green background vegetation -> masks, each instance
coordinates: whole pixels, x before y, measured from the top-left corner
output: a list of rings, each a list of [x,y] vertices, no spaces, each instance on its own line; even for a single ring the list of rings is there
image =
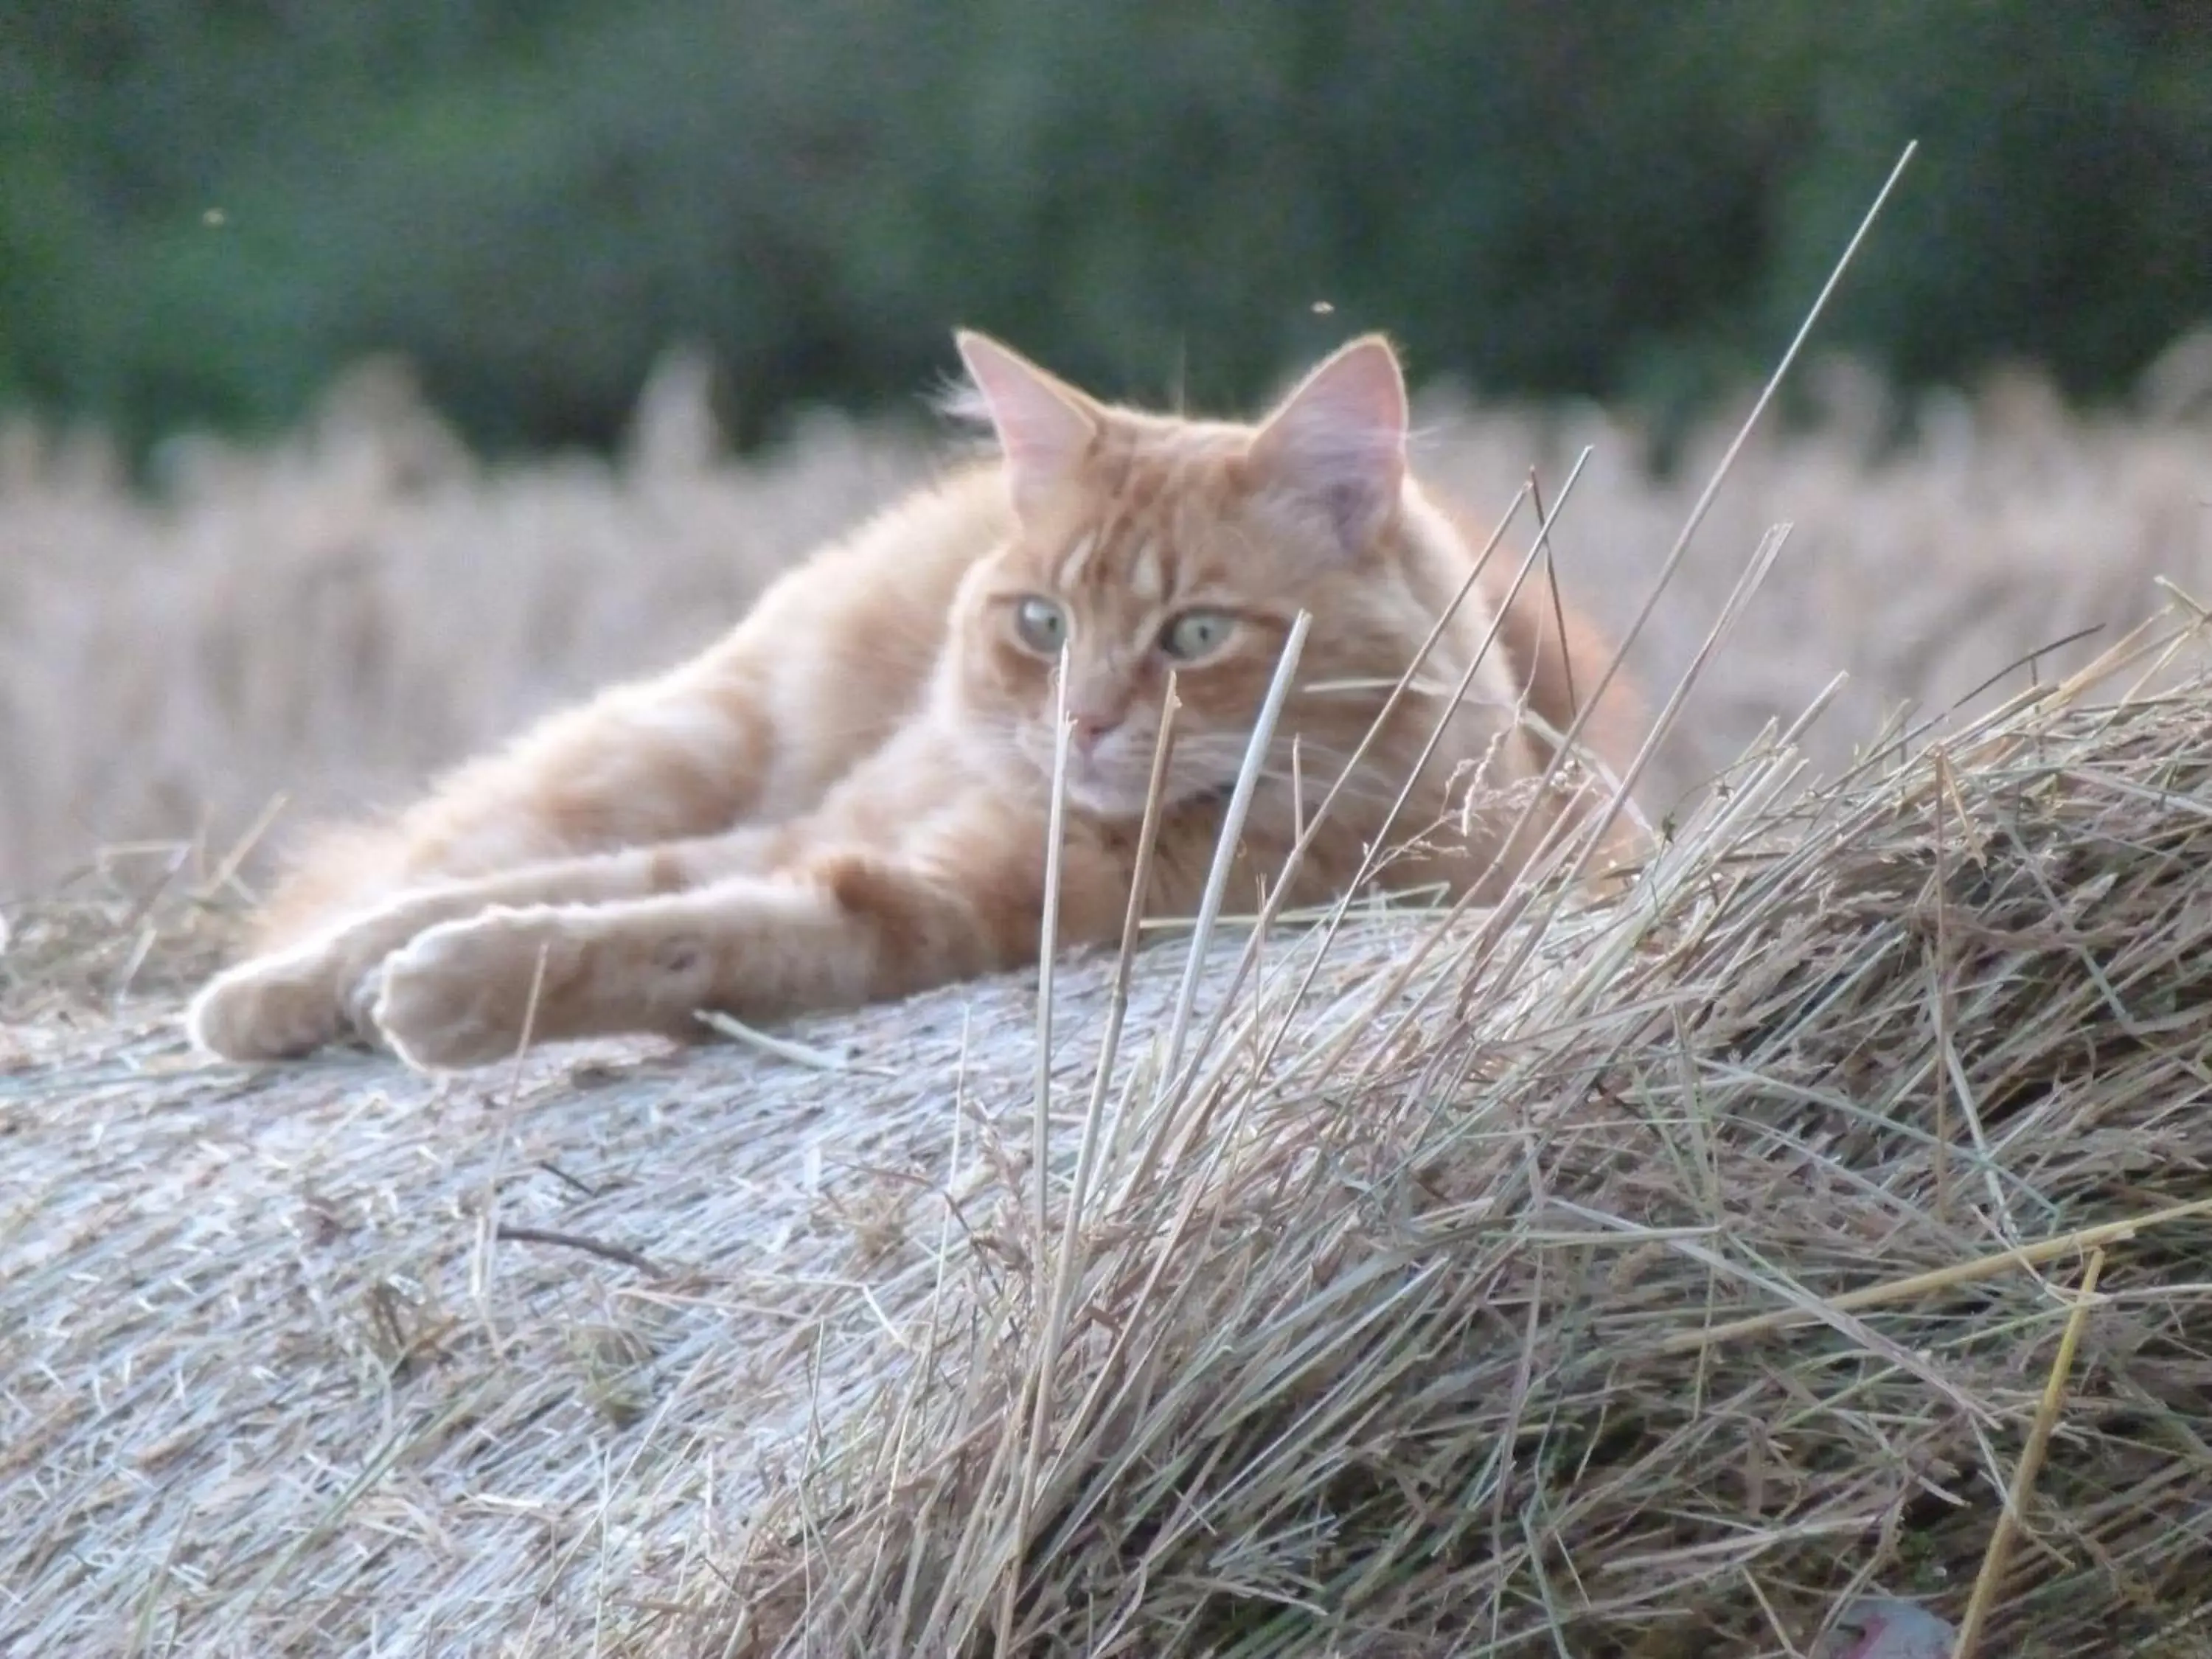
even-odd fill
[[[2113,391],[2184,328],[2212,315],[2212,11],[2201,3],[1573,0],[0,0],[0,401],[101,420],[137,443],[184,423],[261,429],[289,421],[339,368],[369,350],[411,357],[436,401],[487,446],[605,441],[619,433],[651,362],[672,342],[704,343],[720,363],[734,429],[757,439],[794,402],[909,400],[951,368],[950,326],[985,325],[1102,389],[1217,404],[1252,396],[1297,359],[1364,325],[1389,328],[1423,372],[1458,371],[1490,392],[1575,392],[1680,407],[1769,363],[1905,140],[1924,148],[1828,331],[1909,383],[1965,376],[1996,358],[2039,359],[2076,395]]]

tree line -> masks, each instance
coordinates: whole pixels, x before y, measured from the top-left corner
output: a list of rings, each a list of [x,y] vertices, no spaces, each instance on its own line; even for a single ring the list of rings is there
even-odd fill
[[[402,352],[464,430],[487,447],[605,442],[619,434],[651,362],[672,343],[703,344],[720,365],[733,430],[756,440],[796,403],[907,404],[951,368],[950,326],[979,325],[1103,390],[1237,404],[1354,328],[1387,327],[1422,373],[1455,372],[1492,392],[1577,392],[1685,409],[1769,364],[1903,143],[1923,149],[1826,332],[1908,384],[1966,376],[1998,359],[2035,359],[2083,398],[2117,390],[2179,331],[2212,314],[2212,16],[2199,4],[2029,0],[1589,0],[1542,6],[1516,0],[3,0],[0,52],[0,402],[99,420],[138,443],[183,425],[262,429],[290,421],[337,370],[367,352]]]

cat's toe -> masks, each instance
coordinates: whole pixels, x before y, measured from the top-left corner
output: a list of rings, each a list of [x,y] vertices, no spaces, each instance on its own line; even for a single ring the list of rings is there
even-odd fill
[[[283,956],[251,961],[213,980],[195,999],[186,1012],[186,1030],[196,1047],[221,1059],[246,1061],[295,1057],[308,1053],[342,1035],[344,1015],[316,958],[307,956]]]
[[[383,1041],[374,1011],[383,991],[384,962],[380,960],[373,967],[356,977],[343,1005],[343,1018],[353,1036],[372,1046]]]
[[[538,971],[541,955],[555,941],[527,912],[496,913],[428,929],[383,963],[373,1012],[374,1024],[400,1059],[420,1070],[460,1070],[514,1057],[530,1035],[550,1036],[536,997],[544,988]]]

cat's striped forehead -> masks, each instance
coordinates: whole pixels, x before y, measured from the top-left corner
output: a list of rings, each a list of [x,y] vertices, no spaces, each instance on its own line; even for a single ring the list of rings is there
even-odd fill
[[[1207,562],[1228,524],[1225,510],[1239,488],[1234,447],[1212,434],[1187,428],[1180,434],[1153,432],[1103,448],[1091,458],[1075,509],[1047,528],[1032,544],[1044,577],[1054,592],[1078,596],[1114,594],[1150,607],[1166,604],[1199,574],[1191,567]]]
[[[1175,589],[1170,549],[1163,535],[1112,532],[1103,526],[1079,530],[1051,561],[1046,574],[1052,590],[1066,594],[1119,593],[1147,606],[1165,604]]]

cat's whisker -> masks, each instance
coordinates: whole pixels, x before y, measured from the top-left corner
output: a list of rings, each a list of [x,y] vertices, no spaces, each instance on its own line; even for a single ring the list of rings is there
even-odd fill
[[[1340,793],[1340,799],[1375,804],[1386,803],[1395,799],[1395,793],[1376,780],[1354,779],[1346,782]],[[1300,787],[1304,780],[1288,769],[1266,768],[1255,774],[1264,781],[1289,789]]]
[[[1299,689],[1301,696],[1339,700],[1377,692],[1389,693],[1400,684],[1395,679],[1379,678],[1360,678],[1316,682]],[[1405,690],[1413,695],[1425,696],[1445,696],[1451,694],[1447,683],[1417,678],[1405,683]]]

